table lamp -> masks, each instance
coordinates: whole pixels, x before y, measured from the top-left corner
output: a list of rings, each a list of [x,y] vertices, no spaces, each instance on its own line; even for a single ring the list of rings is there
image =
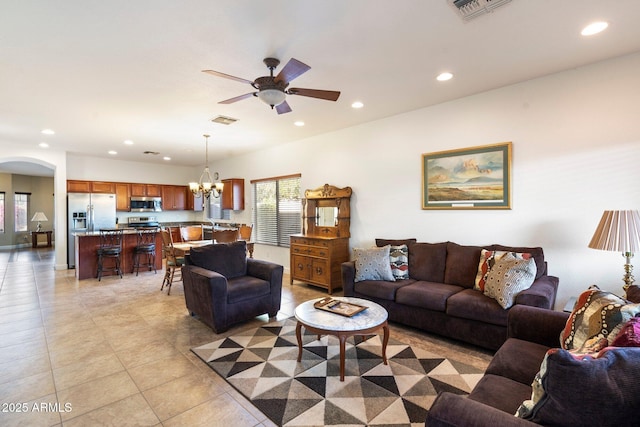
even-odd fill
[[[623,288],[626,292],[629,287],[633,284],[634,280],[632,273],[633,267],[630,263],[634,253],[640,251],[640,213],[636,210],[616,210],[614,211],[604,211],[601,219],[588,247],[595,249],[620,252],[626,261],[624,268],[625,273],[623,277],[624,284]]]
[[[37,227],[37,231],[40,232],[42,230],[41,221],[48,221],[48,220],[44,213],[39,211],[34,214],[34,215],[31,220],[31,222],[35,222],[36,221],[38,222]]]

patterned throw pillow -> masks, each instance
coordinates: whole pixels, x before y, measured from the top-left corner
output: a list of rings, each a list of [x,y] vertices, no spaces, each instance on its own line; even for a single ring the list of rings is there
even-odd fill
[[[564,349],[582,353],[589,353],[596,352],[610,345],[625,323],[640,312],[640,304],[632,304],[617,295],[597,289],[589,289],[579,296],[572,312],[560,336],[560,345]]]
[[[552,349],[548,351],[532,384],[532,398],[523,402],[516,412],[516,416],[537,424],[553,426],[567,425],[592,426],[614,425],[619,426],[637,426],[637,411],[640,406],[640,382],[636,380],[640,370],[640,352],[636,349],[610,347],[600,352],[590,355],[576,355],[561,349]]]
[[[408,259],[408,249],[407,245],[403,244],[398,246],[390,246],[390,252],[389,257],[391,270],[393,275],[396,280],[409,279]]]
[[[394,277],[391,270],[389,255],[390,251],[390,245],[379,248],[372,248],[368,249],[354,248],[353,250],[355,262],[355,282],[366,280],[376,280],[395,281]]]
[[[482,249],[479,264],[474,286],[474,289],[483,292],[485,289],[486,279],[492,267],[506,255],[511,254],[518,259],[528,259],[533,257],[528,253],[522,253],[503,251],[493,251]]]
[[[522,259],[518,259],[511,253],[507,253],[492,267],[487,275],[484,293],[485,295],[494,299],[505,309],[509,308],[514,304],[516,296],[522,291],[528,289],[532,284],[535,278],[537,270],[534,258]]]

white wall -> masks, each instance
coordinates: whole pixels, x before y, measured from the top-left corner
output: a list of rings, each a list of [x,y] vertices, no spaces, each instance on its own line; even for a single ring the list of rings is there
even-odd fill
[[[636,54],[553,75],[290,144],[228,160],[219,168],[221,176],[240,176],[246,179],[246,206],[251,207],[250,179],[302,172],[303,188],[316,188],[325,183],[353,188],[352,208],[351,247],[372,245],[375,237],[397,238],[414,237],[427,242],[452,241],[462,244],[501,244],[543,246],[551,274],[561,277],[557,308],[561,308],[570,296],[576,295],[594,283],[605,289],[621,293],[624,260],[620,254],[593,250],[586,247],[604,209],[640,209],[640,106],[640,55]],[[451,210],[421,210],[421,153],[513,141],[512,209],[475,211]],[[261,246],[256,248],[256,256],[273,260],[289,266],[287,250]],[[250,221],[249,208],[233,219]]]

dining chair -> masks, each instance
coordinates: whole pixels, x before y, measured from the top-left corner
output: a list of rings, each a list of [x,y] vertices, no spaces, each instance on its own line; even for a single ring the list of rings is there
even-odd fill
[[[195,240],[203,240],[203,228],[201,224],[197,226],[181,226],[180,231],[181,237],[184,242]]]
[[[168,287],[168,291],[167,295],[170,295],[171,288],[175,273],[176,270],[180,270],[184,263],[184,257],[180,257],[176,256],[175,250],[171,236],[170,231],[166,230],[161,230],[161,232],[163,243],[163,248],[166,261],[166,267],[162,285],[161,288],[161,292],[166,285]],[[180,280],[182,280],[181,272],[180,274]]]
[[[238,229],[216,230],[214,229],[212,232],[212,236],[213,240],[217,243],[225,243],[234,242],[238,240],[239,234]]]
[[[240,240],[250,241],[251,239],[252,232],[253,228],[253,224],[249,225],[244,224],[240,225],[239,230]]]

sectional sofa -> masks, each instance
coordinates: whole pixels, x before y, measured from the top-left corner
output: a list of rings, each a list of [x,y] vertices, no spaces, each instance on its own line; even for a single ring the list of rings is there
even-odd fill
[[[535,277],[531,286],[517,295],[513,304],[531,306],[547,309],[553,309],[555,302],[559,279],[548,274],[543,249],[539,247],[514,247],[495,244],[484,246],[466,246],[452,242],[420,243],[413,239],[393,240],[376,238],[376,246],[396,248],[406,245],[408,259],[404,268],[406,274],[408,268],[408,278],[397,280],[357,280],[356,259],[342,264],[342,277],[345,296],[369,299],[385,307],[389,313],[389,320],[493,350],[497,350],[507,340],[507,324],[509,309],[504,308],[494,299],[475,289],[479,271],[481,256],[485,257],[487,252],[511,252],[515,254],[528,254],[535,262]]]

